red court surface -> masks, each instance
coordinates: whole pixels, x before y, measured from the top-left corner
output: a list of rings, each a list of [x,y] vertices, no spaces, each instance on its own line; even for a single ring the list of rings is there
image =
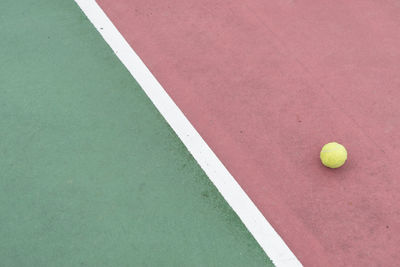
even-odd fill
[[[186,0],[163,1],[149,0],[99,0],[99,4],[170,95],[261,211],[305,266],[397,266],[400,261],[400,184],[399,180],[400,142],[400,1],[326,1],[296,0],[274,1],[252,0],[244,1]],[[343,168],[333,170],[323,167],[319,161],[319,152],[323,144],[336,140],[348,147],[349,159]]]

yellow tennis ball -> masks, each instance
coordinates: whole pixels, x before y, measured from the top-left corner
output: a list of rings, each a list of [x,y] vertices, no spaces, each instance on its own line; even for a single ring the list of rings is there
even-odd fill
[[[342,166],[344,164],[347,159],[347,152],[346,148],[342,145],[338,143],[334,142],[332,142],[323,146],[323,147],[320,153],[320,158],[323,165],[330,168],[338,168]]]

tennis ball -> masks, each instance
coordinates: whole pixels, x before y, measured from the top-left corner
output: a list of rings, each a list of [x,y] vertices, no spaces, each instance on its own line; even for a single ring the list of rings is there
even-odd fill
[[[332,142],[323,146],[323,147],[320,153],[320,158],[323,165],[330,168],[338,168],[342,166],[345,162],[347,159],[347,153],[346,148],[342,145],[338,143],[334,142]]]

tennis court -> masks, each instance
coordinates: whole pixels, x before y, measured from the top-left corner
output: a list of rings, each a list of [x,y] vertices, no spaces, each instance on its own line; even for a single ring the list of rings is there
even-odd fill
[[[399,193],[400,99],[400,5],[396,0],[374,1],[252,1],[63,0],[3,0],[0,4],[0,191],[0,261],[6,266],[399,266],[400,197]],[[348,149],[348,160],[342,168],[334,169],[324,168],[319,159],[320,147],[331,141],[338,141]]]

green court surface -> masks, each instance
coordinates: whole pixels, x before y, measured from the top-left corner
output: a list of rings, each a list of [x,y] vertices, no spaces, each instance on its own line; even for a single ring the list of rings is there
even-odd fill
[[[0,266],[272,266],[270,261],[236,215],[222,198],[192,157],[141,89],[77,6],[72,0],[56,0],[22,1],[2,0],[0,4],[0,234]]]

